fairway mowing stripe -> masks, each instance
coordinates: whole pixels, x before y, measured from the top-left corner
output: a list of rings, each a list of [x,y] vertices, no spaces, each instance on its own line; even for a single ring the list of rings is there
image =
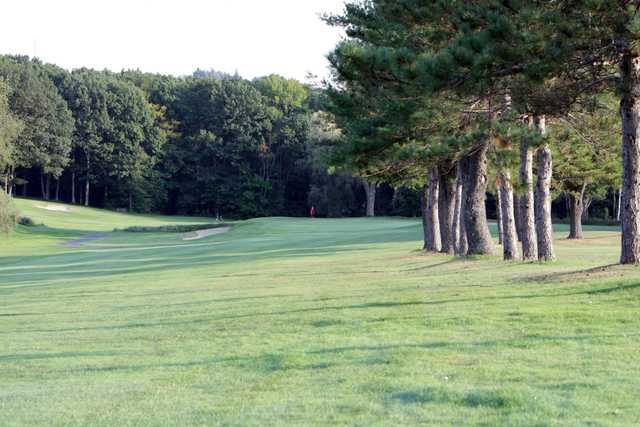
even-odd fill
[[[50,268],[55,269],[82,266],[89,266],[95,264],[104,264],[106,261],[99,259],[95,259],[90,261],[65,264],[42,264],[40,265],[36,264],[24,266],[8,267],[4,267],[0,268],[0,271],[22,270],[33,269],[45,269]],[[175,257],[167,258],[169,257],[154,257],[156,258],[118,259],[109,260],[109,262],[128,263],[164,262],[170,259],[175,261]],[[185,259],[200,258],[205,256],[199,257],[187,257],[177,258],[182,260]],[[13,275],[20,274],[31,274],[31,272],[24,273],[13,273]]]
[[[151,264],[151,263],[143,266],[127,267],[108,269],[72,270],[63,272],[66,274],[83,274],[106,273],[112,273],[115,275],[125,274],[128,272],[144,271],[153,267],[163,267],[158,270],[165,270],[169,268],[189,267],[179,263],[170,264],[166,263],[159,263]],[[25,276],[42,274],[48,272],[33,271],[35,272],[25,272],[5,274],[2,276]],[[204,261],[200,262],[191,262],[188,266],[201,265],[210,265],[210,261]],[[65,280],[73,280],[73,278],[68,278]]]
[[[67,254],[95,253],[123,252],[121,251],[149,250],[171,248],[187,248],[203,246],[213,246],[231,243],[232,241],[219,241],[221,242],[197,243],[189,243],[174,245],[153,246],[145,247],[120,247],[105,249],[85,249],[77,251],[69,251],[63,253]]]

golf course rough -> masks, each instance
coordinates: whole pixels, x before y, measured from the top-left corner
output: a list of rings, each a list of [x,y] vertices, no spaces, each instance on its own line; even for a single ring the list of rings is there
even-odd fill
[[[0,256],[0,426],[37,425],[108,426],[203,425],[638,425],[640,421],[640,315],[640,269],[614,266],[620,254],[618,229],[585,227],[585,241],[565,241],[566,227],[556,227],[556,263],[503,263],[499,256],[464,259],[422,253],[422,228],[418,220],[390,218],[346,219],[314,219],[268,218],[234,223],[229,232],[187,242],[181,233],[132,233],[111,231],[132,226],[209,223],[211,219],[129,215],[73,206],[70,212],[37,208],[38,202],[17,199],[21,212],[46,226],[20,227],[9,237],[1,237]],[[98,234],[102,237],[74,247],[63,243]]]

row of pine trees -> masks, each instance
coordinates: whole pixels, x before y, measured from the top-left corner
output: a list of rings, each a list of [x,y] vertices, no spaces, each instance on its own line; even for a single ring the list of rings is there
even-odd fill
[[[592,199],[603,192],[614,196],[613,206],[622,221],[622,263],[640,263],[640,95],[640,66],[638,1],[475,1],[361,0],[348,2],[342,15],[325,16],[327,24],[343,28],[347,36],[330,55],[334,80],[327,85],[331,111],[343,135],[332,156],[334,166],[352,171],[370,181],[424,185],[423,212],[425,250],[464,255],[492,254],[495,249],[487,223],[486,194],[493,191],[497,200],[497,215],[504,260],[555,260],[552,221],[552,199],[559,193],[566,195],[571,219],[571,238],[582,238],[581,217]]]

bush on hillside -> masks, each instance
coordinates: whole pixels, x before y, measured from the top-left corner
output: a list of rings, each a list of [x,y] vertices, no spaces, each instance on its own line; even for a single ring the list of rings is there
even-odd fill
[[[17,212],[13,204],[11,197],[4,192],[5,191],[0,191],[0,231],[5,234],[9,234],[14,228],[17,222]]]
[[[24,216],[20,216],[18,219],[18,224],[29,227],[34,227],[39,225],[32,219],[32,218]]]
[[[139,233],[152,233],[156,232],[179,233],[185,233],[208,229],[218,228],[227,226],[227,224],[221,223],[215,224],[200,224],[178,225],[154,226],[156,227],[148,226],[134,226],[123,229],[114,229],[114,231],[119,231]]]

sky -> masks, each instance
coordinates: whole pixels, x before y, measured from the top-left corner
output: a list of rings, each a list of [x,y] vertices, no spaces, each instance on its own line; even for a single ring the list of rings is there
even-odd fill
[[[44,62],[56,64],[67,69],[83,67],[116,71],[124,69],[138,69],[147,72],[189,76],[195,69],[213,69],[230,73],[237,71],[247,79],[274,73],[304,81],[308,72],[324,78],[327,74],[326,55],[343,35],[340,30],[326,26],[317,16],[322,13],[337,13],[343,9],[344,0],[6,0],[2,6],[3,22],[0,28],[0,54],[21,54],[40,57]]]

